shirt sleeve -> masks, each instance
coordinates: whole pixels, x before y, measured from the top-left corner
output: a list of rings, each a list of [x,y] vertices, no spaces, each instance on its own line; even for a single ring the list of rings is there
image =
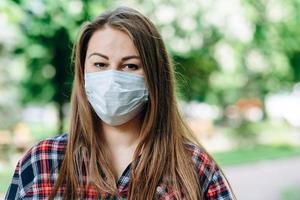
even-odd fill
[[[198,176],[199,176],[199,181],[201,188],[201,193],[204,199],[205,200],[232,200],[233,196],[229,185],[221,170],[213,159],[203,148],[189,142],[187,146],[191,153],[193,162],[194,162]]]
[[[18,193],[19,195],[20,185],[20,160],[17,165],[13,176],[12,181],[9,187],[5,197],[6,200],[15,200],[19,198]]]
[[[67,142],[67,134],[63,134],[55,137],[46,139],[39,142],[31,147],[19,161],[17,165],[10,185],[5,196],[5,200],[30,199],[45,199],[50,193],[57,176],[59,166],[62,162]]]
[[[35,176],[33,163],[30,161],[32,160],[33,148],[30,148],[25,154],[19,161],[17,164],[11,183],[6,194],[5,199],[9,200],[13,200],[20,199],[25,195],[26,189],[30,187],[33,183],[33,181]]]
[[[213,174],[210,181],[209,181],[207,189],[204,194],[206,200],[231,200],[233,199],[231,194],[230,189],[227,183],[225,178],[222,175],[221,171],[218,168]]]

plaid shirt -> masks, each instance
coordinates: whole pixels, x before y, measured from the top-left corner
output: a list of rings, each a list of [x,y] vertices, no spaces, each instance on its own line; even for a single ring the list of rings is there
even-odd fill
[[[67,142],[67,134],[44,140],[32,147],[18,163],[15,170],[11,184],[8,189],[5,199],[13,200],[16,199],[46,199],[50,194],[58,175],[65,151]],[[192,144],[188,144],[188,149],[191,153],[192,159],[195,163],[200,182],[203,189],[204,199],[209,200],[231,200],[232,197],[226,182],[222,176],[220,171],[207,154],[198,147]],[[130,164],[125,170],[117,182],[118,194],[114,196],[107,195],[104,199],[127,199],[128,186],[130,179]],[[161,183],[157,186],[156,193],[156,199],[167,200],[175,199],[171,189],[165,183]],[[94,187],[85,187],[83,199],[96,199],[99,193]],[[59,191],[55,199],[63,199],[63,190]]]

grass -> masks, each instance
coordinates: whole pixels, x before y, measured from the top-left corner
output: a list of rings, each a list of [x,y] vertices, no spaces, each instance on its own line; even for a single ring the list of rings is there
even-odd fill
[[[6,193],[7,190],[10,183],[11,182],[14,170],[14,168],[12,167],[6,167],[3,169],[1,169],[0,174],[0,194]]]
[[[63,132],[59,132],[57,127],[53,127],[52,125],[43,124],[39,123],[28,123],[27,126],[29,127],[27,127],[30,133],[30,143],[28,144],[28,148],[34,145],[43,140],[57,136],[60,134],[66,133],[68,131],[64,130]]]
[[[300,196],[299,188],[293,187],[288,188],[284,189],[283,193],[282,191],[281,199],[284,200],[299,200],[299,194]]]
[[[51,126],[48,126],[43,124],[39,124],[31,123],[33,124],[29,124],[29,128],[34,141],[39,141],[46,138],[54,136],[58,134],[58,132],[55,127]]]
[[[270,160],[285,157],[300,155],[300,147],[295,147],[287,145],[283,145],[279,146],[257,146],[249,148],[243,148],[230,151],[226,152],[214,153],[213,154],[214,159],[222,166],[227,166],[248,163],[250,163],[262,160]]]

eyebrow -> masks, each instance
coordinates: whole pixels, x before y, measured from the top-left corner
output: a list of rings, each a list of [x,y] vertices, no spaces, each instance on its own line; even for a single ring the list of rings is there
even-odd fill
[[[136,55],[128,55],[130,56],[126,56],[121,59],[123,61],[125,61],[131,59],[140,59],[140,57]],[[103,54],[96,52],[92,53],[88,56],[88,58],[94,55],[96,55],[102,57],[107,60],[109,60],[109,57]]]

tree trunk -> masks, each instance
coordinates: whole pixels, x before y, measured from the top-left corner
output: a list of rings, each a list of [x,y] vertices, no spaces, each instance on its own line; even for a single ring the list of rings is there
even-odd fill
[[[63,103],[59,103],[58,106],[58,133],[61,134],[64,132],[64,118],[63,107]]]

